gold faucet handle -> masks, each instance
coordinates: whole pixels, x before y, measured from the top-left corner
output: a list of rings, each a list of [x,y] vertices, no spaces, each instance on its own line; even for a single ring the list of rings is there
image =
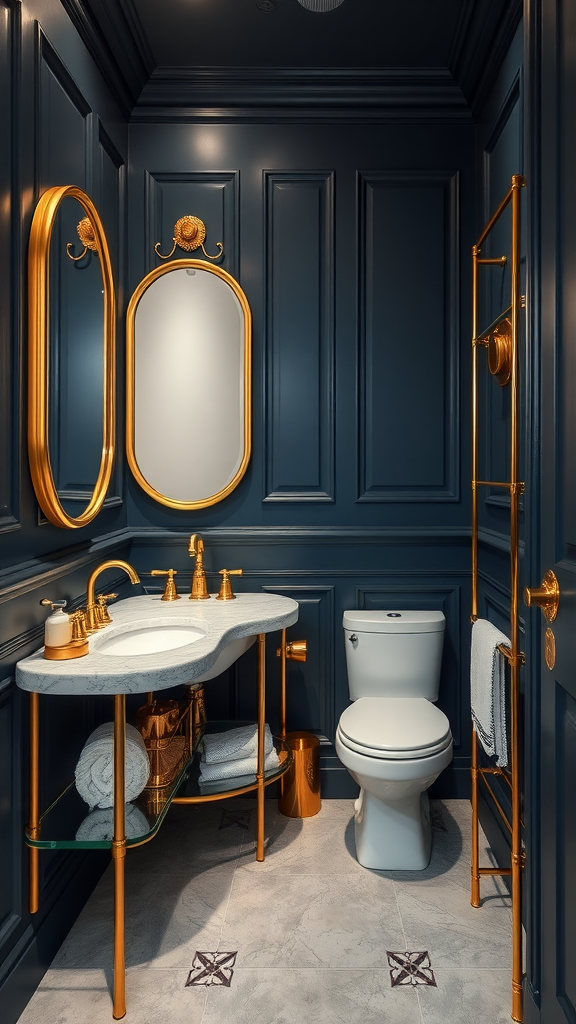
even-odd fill
[[[111,593],[109,594],[101,594],[97,596],[97,616],[99,623],[103,626],[113,622],[107,607],[107,602],[118,597],[116,593]]]
[[[164,592],[161,601],[172,601],[180,599],[180,595],[178,594],[174,577],[177,573],[177,570],[171,569],[167,570],[151,570],[151,576],[167,576]]]
[[[219,593],[216,599],[219,600],[228,600],[235,599],[230,580],[230,576],[240,576],[244,573],[242,569],[231,570],[223,569],[219,571],[222,576],[222,580]]]
[[[80,609],[70,614],[70,620],[72,629],[71,640],[83,642],[88,639],[88,634],[86,626],[86,620],[84,611]]]

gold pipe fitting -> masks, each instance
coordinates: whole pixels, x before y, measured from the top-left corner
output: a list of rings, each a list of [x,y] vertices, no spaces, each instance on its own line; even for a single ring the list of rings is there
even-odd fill
[[[241,576],[243,572],[243,569],[231,570],[223,569],[219,571],[222,576],[222,580],[219,592],[217,596],[216,600],[229,600],[237,598],[233,592],[230,580],[230,576]]]
[[[292,660],[302,662],[306,662],[307,658],[307,640],[295,640],[286,644],[285,649],[285,656],[287,660]],[[277,658],[282,656],[282,646],[277,648],[276,654]]]
[[[151,570],[151,576],[167,576],[164,592],[161,601],[172,601],[180,599],[180,595],[178,594],[174,577],[177,573],[177,570],[171,569],[167,570]]]
[[[207,588],[206,579],[203,563],[204,543],[200,535],[194,534],[190,538],[188,550],[190,556],[196,558],[195,568],[192,579],[192,587],[189,600],[202,600],[210,598]]]

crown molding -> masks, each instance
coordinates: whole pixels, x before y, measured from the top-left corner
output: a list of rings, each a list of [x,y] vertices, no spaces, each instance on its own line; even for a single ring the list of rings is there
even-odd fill
[[[448,70],[411,68],[397,70],[317,68],[223,68],[157,67],[143,89],[132,115],[133,121],[265,121],[410,121],[471,122],[471,114],[462,91]]]
[[[523,0],[478,0],[474,5],[463,4],[460,19],[454,37],[448,63],[452,76],[460,85],[471,111],[475,115],[488,95],[501,64],[522,18],[523,10]]]
[[[132,0],[116,0],[112,3],[107,0],[60,0],[61,3],[117,101],[124,116],[128,119],[135,104],[154,67],[153,59]]]

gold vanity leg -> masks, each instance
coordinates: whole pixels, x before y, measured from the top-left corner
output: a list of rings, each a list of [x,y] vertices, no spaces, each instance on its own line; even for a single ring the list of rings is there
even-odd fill
[[[113,1017],[117,1020],[123,1018],[126,1013],[125,984],[125,924],[124,901],[125,896],[124,875],[126,848],[125,823],[125,771],[126,703],[124,695],[114,695],[114,835],[112,843],[112,855],[114,867],[114,964],[113,987]]]
[[[29,791],[29,834],[31,838],[37,838],[40,824],[39,813],[39,694],[31,691],[30,696],[30,768]],[[32,915],[39,910],[39,849],[30,847],[29,852],[29,911]]]
[[[265,744],[265,634],[258,634],[258,641],[258,742],[257,765],[257,839],[256,860],[260,862],[264,861],[264,799],[265,795],[264,778]]]
[[[480,907],[480,884],[479,861],[479,835],[478,812],[478,749],[476,732],[473,726],[472,731],[471,774],[472,831],[471,844],[471,905],[476,908]]]
[[[286,668],[287,664],[286,653],[286,628],[281,630],[281,643],[280,647],[281,669],[280,704],[279,726],[280,738],[285,741],[286,735]],[[284,784],[285,778],[283,775],[279,781],[279,796],[282,797],[284,792]]]

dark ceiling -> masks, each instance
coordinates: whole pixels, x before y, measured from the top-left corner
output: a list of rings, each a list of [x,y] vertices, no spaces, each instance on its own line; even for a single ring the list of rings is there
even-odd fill
[[[317,13],[307,10],[296,0],[273,0],[276,6],[268,13],[258,8],[257,0],[137,0],[135,7],[156,66],[267,67],[297,68],[446,67],[459,20],[473,0],[345,0],[341,6],[329,12]]]
[[[306,9],[296,0],[61,0],[107,79],[127,116],[146,120],[181,116],[191,120],[217,116],[229,119],[271,117],[270,110],[292,109],[294,116],[322,119],[322,112],[338,109],[346,115],[376,118],[418,116],[418,109],[441,119],[470,119],[520,20],[523,0],[344,0],[340,7],[321,14]]]

